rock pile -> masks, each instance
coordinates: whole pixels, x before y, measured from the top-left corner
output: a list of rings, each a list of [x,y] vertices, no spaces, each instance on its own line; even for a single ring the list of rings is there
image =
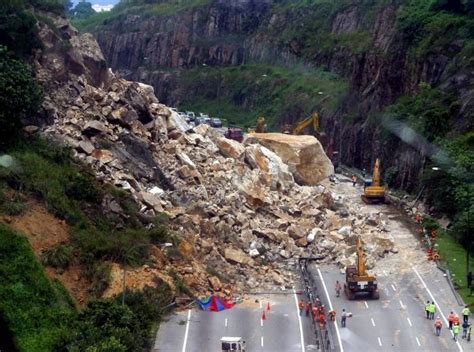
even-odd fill
[[[187,244],[178,248],[182,255],[177,259],[165,259],[154,255],[155,266],[140,269],[147,273],[143,278],[171,270],[175,270],[195,293],[225,290],[261,289],[278,285],[291,284],[292,276],[288,265],[299,256],[326,256],[327,260],[346,265],[354,261],[355,239],[359,233],[377,234],[374,241],[367,241],[369,267],[376,258],[394,247],[384,235],[384,221],[376,214],[367,219],[357,214],[357,209],[348,209],[344,202],[316,184],[334,171],[316,138],[269,134],[252,136],[243,144],[224,138],[206,124],[191,128],[179,116],[157,100],[151,86],[124,80],[109,73],[99,82],[89,76],[102,56],[97,46],[80,44],[80,39],[72,40],[75,59],[85,65],[92,61],[92,68],[69,74],[68,79],[56,80],[45,101],[44,110],[51,124],[42,128],[42,133],[73,147],[78,158],[95,170],[98,178],[132,193],[141,207],[145,224],[149,225],[156,214],[165,212],[171,217],[172,227]],[[35,64],[43,76],[51,68],[39,59]],[[60,61],[54,68],[55,72],[63,72]],[[43,36],[52,40],[54,33]],[[135,287],[143,287],[142,283],[135,283]],[[120,280],[117,269],[115,279]],[[76,44],[82,48],[74,51]]]

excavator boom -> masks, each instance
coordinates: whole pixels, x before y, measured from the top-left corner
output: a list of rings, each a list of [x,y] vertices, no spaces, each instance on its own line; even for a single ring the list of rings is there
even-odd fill
[[[359,237],[356,244],[356,250],[357,256],[356,265],[348,266],[346,268],[346,281],[344,285],[344,290],[348,299],[355,299],[357,294],[367,294],[374,299],[378,299],[379,295],[377,287],[377,281],[375,276],[370,275],[366,272],[365,261],[365,254]]]
[[[317,133],[320,133],[319,115],[315,111],[311,116],[299,122],[296,126],[292,131],[293,136],[294,135],[298,135],[307,127],[312,124],[314,129]]]
[[[366,203],[385,203],[385,188],[381,186],[380,169],[380,162],[378,157],[375,162],[372,179],[370,184],[364,188],[364,194],[361,196],[363,201]]]

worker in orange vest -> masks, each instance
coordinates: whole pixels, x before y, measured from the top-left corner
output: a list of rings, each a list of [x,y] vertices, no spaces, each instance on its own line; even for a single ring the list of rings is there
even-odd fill
[[[457,325],[455,324],[459,325],[460,321],[459,314],[458,316],[455,312],[454,317],[453,324]]]
[[[319,312],[319,308],[318,306],[314,306],[312,309],[313,322],[314,321],[316,321],[318,317]]]
[[[311,302],[308,302],[306,306],[306,315],[308,318],[310,311],[311,313],[311,307],[312,309],[311,304]]]
[[[435,321],[435,324],[434,322],[436,336],[440,336],[440,334],[442,327],[442,322],[439,316],[438,316]]]
[[[453,312],[451,311],[449,315],[448,316],[449,329],[452,330],[452,328],[455,316]]]
[[[305,303],[303,299],[302,298],[299,302],[300,317],[301,316],[303,315],[303,313],[305,307]]]
[[[336,312],[333,308],[333,310],[331,310],[330,309],[329,314],[331,321],[335,321],[336,317]]]
[[[355,187],[357,181],[357,177],[354,175],[352,175],[352,179],[353,187]]]
[[[323,312],[321,312],[319,316],[319,320],[321,328],[325,328],[324,327],[326,323],[326,321],[325,316]]]

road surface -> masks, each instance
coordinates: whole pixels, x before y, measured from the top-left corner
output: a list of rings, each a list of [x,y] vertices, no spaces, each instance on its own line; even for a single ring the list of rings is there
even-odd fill
[[[314,264],[309,268],[315,280],[319,294],[329,306],[329,301],[324,289],[323,281],[325,282],[331,302],[339,317],[343,308],[354,316],[347,320],[347,328],[339,328],[340,339],[338,339],[334,324],[331,329],[331,337],[344,352],[353,351],[474,351],[474,342],[468,343],[462,339],[457,343],[453,341],[445,319],[452,310],[460,315],[462,308],[458,303],[443,273],[431,262],[426,259],[426,253],[415,233],[413,225],[395,209],[387,205],[366,205],[360,202],[361,187],[354,187],[348,182],[336,185],[330,185],[332,191],[344,194],[346,201],[358,205],[358,213],[383,212],[387,217],[387,227],[399,253],[387,255],[384,259],[378,260],[372,272],[376,274],[379,284],[380,300],[372,300],[363,298],[355,301],[349,301],[345,296],[335,297],[334,287],[336,280],[344,282],[345,276],[338,267],[327,265],[318,267]],[[436,301],[437,313],[443,321],[443,328],[440,338],[434,335],[434,321],[426,319],[424,309],[427,300]]]
[[[162,323],[158,333],[153,351],[174,352],[220,352],[219,339],[224,336],[230,336],[243,337],[247,343],[247,351],[301,352],[308,351],[316,351],[315,344],[315,339],[309,318],[299,316],[295,297],[300,297],[292,292],[288,294],[271,294],[254,296],[231,309],[219,312],[207,312],[195,309],[180,312],[170,317],[168,321]],[[262,320],[262,315],[264,311],[266,320]],[[270,303],[270,310],[268,311],[268,303]]]

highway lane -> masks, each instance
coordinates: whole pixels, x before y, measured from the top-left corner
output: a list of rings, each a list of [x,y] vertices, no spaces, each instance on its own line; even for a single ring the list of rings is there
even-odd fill
[[[220,338],[224,336],[235,336],[242,337],[247,341],[247,351],[298,352],[315,351],[315,338],[313,333],[310,318],[301,317],[301,327],[294,293],[288,294],[272,294],[253,296],[231,309],[219,312],[209,312],[193,309],[190,314],[189,324],[187,320],[188,311],[178,312],[167,321],[163,322],[158,333],[153,351],[174,352],[185,352],[220,351]],[[262,320],[262,312],[265,311],[266,320]],[[301,342],[301,334],[303,334],[303,348]],[[268,303],[270,303],[270,310],[268,310]],[[186,326],[188,331],[186,335]]]
[[[335,297],[334,284],[336,280],[344,281],[344,277],[338,268],[331,266],[324,266],[319,269],[328,287],[330,298],[339,318],[343,308],[354,315],[348,319],[346,328],[340,328],[341,339],[344,351],[460,351],[461,347],[452,341],[450,332],[444,328],[440,337],[434,335],[434,322],[426,319],[424,315],[424,305],[426,294],[426,289],[414,271],[398,274],[382,273],[378,275],[378,280],[380,289],[380,300],[371,300],[363,298],[350,302],[345,296]],[[323,292],[321,279],[315,267],[310,267],[311,271],[315,277],[319,292]],[[462,349],[467,351],[473,348],[462,341]],[[328,304],[327,297],[321,294],[324,303]],[[446,307],[440,304],[441,309],[446,315]],[[436,300],[437,294],[433,294]],[[337,320],[340,327],[340,319]]]

